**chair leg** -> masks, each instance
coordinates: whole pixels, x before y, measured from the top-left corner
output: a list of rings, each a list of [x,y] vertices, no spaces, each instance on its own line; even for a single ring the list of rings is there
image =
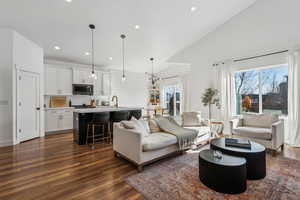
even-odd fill
[[[89,123],[87,127],[86,138],[86,143],[88,146],[89,142],[88,144],[89,131],[89,127],[90,129]]]
[[[92,149],[94,149],[95,141],[95,127],[96,126],[92,125],[92,129],[93,141]]]
[[[114,151],[114,156],[116,157],[120,157],[120,156],[118,152]]]
[[[143,165],[138,165],[138,172],[142,172],[143,170]]]
[[[110,122],[108,122],[108,128],[107,126],[108,130],[108,134],[109,144],[113,143],[112,142],[111,131],[110,125],[111,126]]]
[[[277,154],[277,151],[275,150],[271,150],[271,153],[274,158]]]

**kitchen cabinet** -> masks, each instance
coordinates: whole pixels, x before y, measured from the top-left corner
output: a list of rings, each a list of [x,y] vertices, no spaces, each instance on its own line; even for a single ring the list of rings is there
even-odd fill
[[[76,84],[93,84],[94,82],[94,80],[90,77],[91,73],[91,71],[76,69],[74,69],[73,78],[73,83]]]
[[[45,72],[45,94],[48,95],[72,95],[72,69],[64,68],[60,68],[49,66],[47,66]]]
[[[102,79],[103,73],[98,71],[96,72],[97,80],[95,80],[94,89],[94,94],[97,96],[102,96],[103,94],[103,86]]]
[[[47,110],[46,113],[45,123],[46,125],[46,132],[58,131],[65,130],[73,129],[73,110],[71,109],[54,109],[52,110]]]
[[[111,73],[108,72],[104,72],[102,75],[102,95],[105,96],[110,96],[111,94]]]
[[[110,93],[111,89],[110,73],[108,72],[102,72],[98,71],[96,72],[97,78],[97,80],[95,80],[94,87],[95,95],[98,96],[110,96],[111,92]]]

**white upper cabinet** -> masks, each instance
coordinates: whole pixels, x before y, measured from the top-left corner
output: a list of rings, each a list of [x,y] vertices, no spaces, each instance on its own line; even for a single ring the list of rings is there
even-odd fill
[[[72,95],[72,69],[64,68],[59,68],[51,66],[47,66],[45,70],[45,94],[48,95]]]
[[[57,72],[56,68],[50,67],[46,67],[45,72],[45,94],[57,94],[58,90],[57,89]]]
[[[58,79],[58,89],[61,94],[68,94],[72,95],[72,69],[58,69],[57,72],[59,73],[57,77]]]
[[[105,72],[104,74],[103,72],[102,79],[102,95],[105,96],[110,96],[111,94],[111,73]]]
[[[103,95],[103,91],[102,84],[103,86],[102,81],[102,74],[104,73],[97,71],[96,73],[97,79],[95,80],[94,87],[94,92],[96,96],[101,96]]]
[[[73,78],[73,83],[76,84],[93,84],[93,80],[94,79],[90,78],[91,71],[76,69],[74,69]]]
[[[102,72],[98,71],[97,73],[96,71],[97,79],[94,85],[95,89],[94,87],[95,95],[98,96],[110,96],[111,92],[111,80],[110,73],[108,72]]]

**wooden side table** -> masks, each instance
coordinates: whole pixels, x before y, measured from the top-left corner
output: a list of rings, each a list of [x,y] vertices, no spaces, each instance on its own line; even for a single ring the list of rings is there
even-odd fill
[[[216,121],[212,120],[210,123],[211,135],[212,138],[218,138],[223,136],[224,124],[224,122],[222,121]]]

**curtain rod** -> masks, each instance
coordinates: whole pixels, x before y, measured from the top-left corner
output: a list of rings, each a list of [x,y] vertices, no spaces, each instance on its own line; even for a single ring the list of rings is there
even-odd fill
[[[267,56],[279,54],[288,52],[290,50],[281,50],[283,51],[279,51],[271,53],[259,55],[250,57],[243,58],[237,59],[233,59],[233,62],[238,62],[248,60],[254,59],[262,57],[266,57]],[[213,64],[214,67],[219,65],[220,64],[225,64],[225,62],[223,61],[218,63]]]
[[[266,57],[267,56],[279,54],[284,53],[290,51],[288,50],[282,50],[284,51],[280,51],[266,54],[255,56],[244,58],[232,60],[235,62],[238,62],[248,60],[254,59],[262,57]]]

